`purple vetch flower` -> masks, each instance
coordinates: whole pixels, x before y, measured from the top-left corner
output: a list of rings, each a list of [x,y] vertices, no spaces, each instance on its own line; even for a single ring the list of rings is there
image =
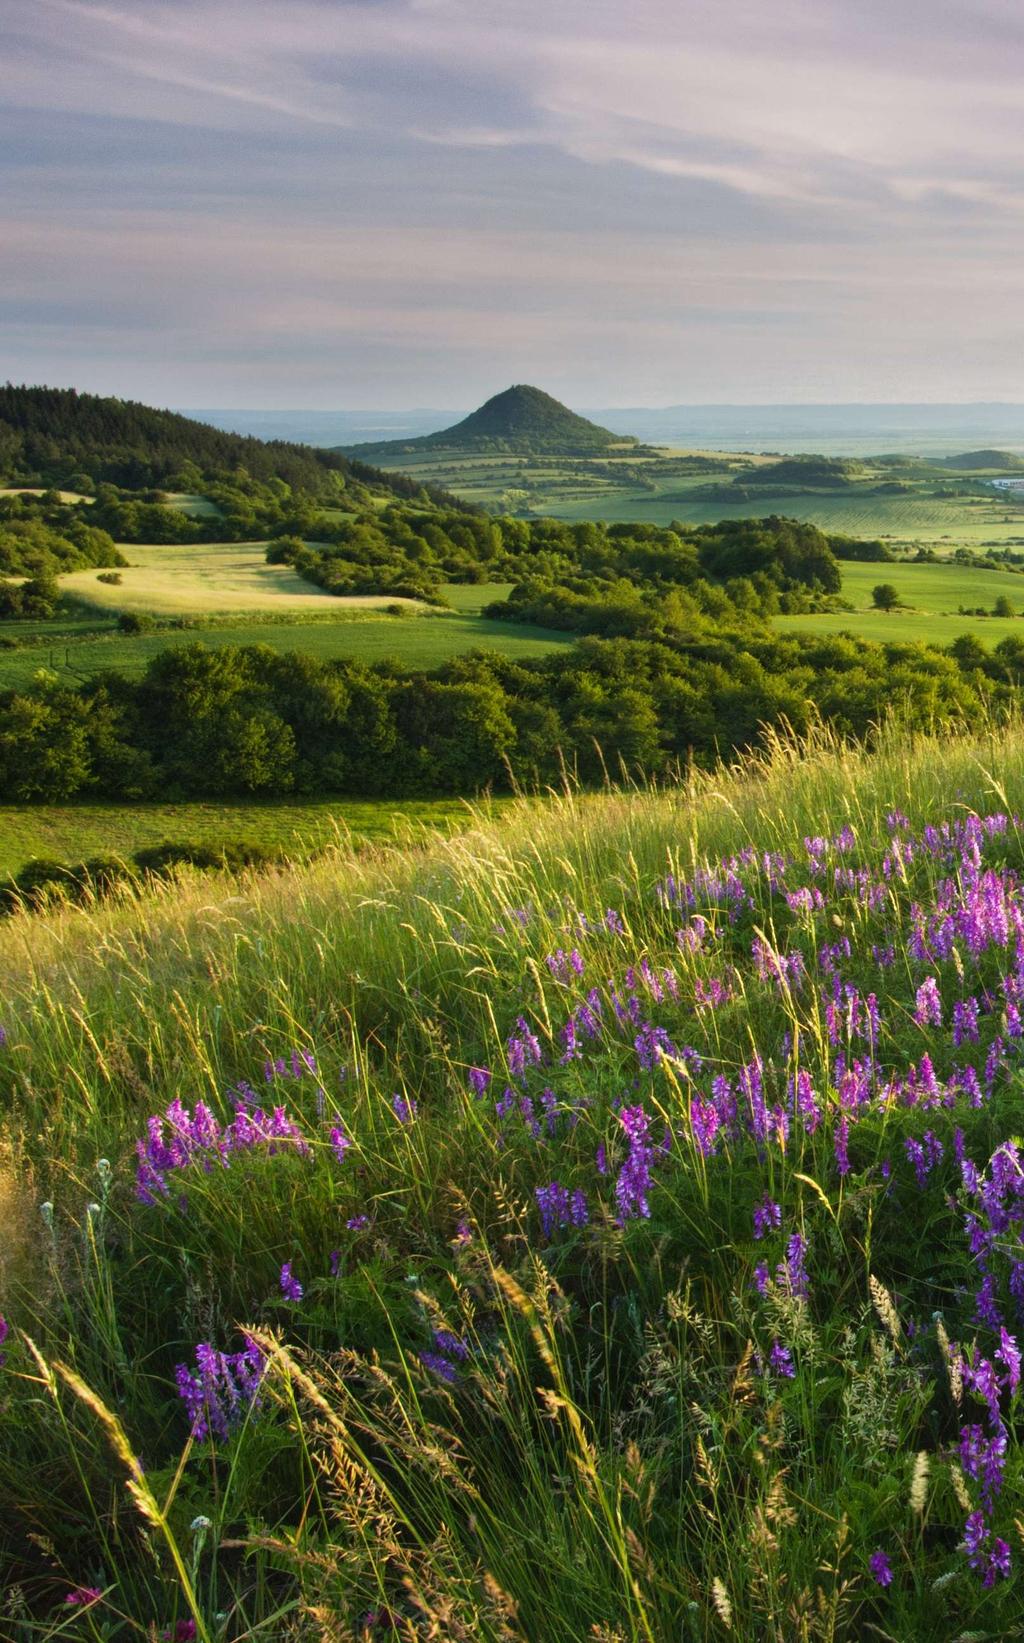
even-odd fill
[[[656,1067],[664,1055],[677,1058],[679,1052],[666,1030],[649,1022],[641,1024],[640,1031],[633,1042],[640,1065],[644,1070],[651,1070]]]
[[[410,1124],[417,1115],[418,1109],[417,1103],[414,1098],[408,1098],[400,1094],[394,1094],[392,1101],[392,1108],[397,1119],[404,1125]]]
[[[360,1231],[368,1227],[370,1223],[369,1216],[365,1214],[358,1214],[346,1220],[346,1226],[349,1231]]]
[[[996,1281],[994,1275],[989,1273],[984,1278],[976,1294],[975,1301],[975,1316],[977,1321],[994,1330],[1001,1330],[1003,1321],[997,1302]]]
[[[761,1240],[769,1231],[781,1229],[782,1217],[781,1207],[766,1194],[760,1204],[755,1205],[753,1212],[753,1235],[756,1240]]]
[[[529,1066],[540,1064],[543,1057],[539,1041],[524,1017],[517,1017],[517,1033],[509,1037],[506,1048],[507,1061],[510,1076],[518,1081],[524,1079]]]
[[[804,1238],[798,1233],[793,1233],[787,1242],[785,1260],[779,1264],[776,1270],[776,1282],[790,1293],[794,1298],[805,1299],[809,1296],[810,1288],[805,1262],[808,1246]]]
[[[606,1145],[603,1142],[598,1145],[595,1155],[595,1166],[599,1174],[603,1176],[608,1174],[608,1163]]]
[[[211,1436],[224,1440],[232,1427],[241,1423],[258,1404],[260,1385],[267,1366],[266,1358],[257,1344],[246,1336],[246,1347],[234,1355],[219,1352],[207,1343],[201,1343],[195,1349],[196,1367],[194,1371],[184,1364],[177,1365],[175,1371],[176,1385],[190,1419],[192,1434],[199,1442]]]
[[[304,1291],[302,1285],[293,1274],[291,1263],[284,1263],[281,1268],[279,1281],[281,1291],[287,1300],[298,1302],[303,1298]]]
[[[468,1221],[461,1218],[457,1224],[455,1237],[452,1241],[456,1246],[463,1247],[472,1242],[473,1238],[473,1233]]]
[[[0,1348],[2,1348],[9,1335],[9,1323],[2,1313],[0,1315]],[[6,1354],[0,1350],[0,1367],[2,1367],[6,1360]]]
[[[917,1183],[920,1188],[924,1187],[931,1172],[942,1160],[944,1153],[943,1144],[933,1132],[927,1130],[919,1142],[912,1138],[906,1138],[904,1144],[907,1157],[914,1167]]]
[[[629,1152],[618,1174],[615,1190],[620,1220],[650,1217],[648,1195],[652,1185],[651,1168],[655,1150],[649,1141],[650,1120],[642,1105],[621,1109],[619,1117],[629,1142]]]
[[[608,909],[605,913],[604,918],[605,927],[611,933],[617,935],[625,935],[625,927],[621,915],[616,911],[612,909]]]
[[[942,1027],[942,1004],[937,982],[935,976],[930,976],[917,988],[914,1018],[917,1025],[923,1028],[929,1025]]]
[[[450,1359],[439,1353],[424,1350],[419,1353],[419,1359],[423,1365],[439,1378],[453,1385],[458,1383],[460,1378],[458,1369]]]
[[[238,1104],[231,1122],[223,1126],[204,1102],[197,1102],[192,1113],[176,1097],[162,1114],[148,1119],[146,1139],[137,1141],[136,1197],[144,1204],[154,1205],[159,1195],[170,1196],[170,1174],[197,1165],[209,1174],[215,1167],[228,1168],[233,1154],[261,1148],[271,1156],[284,1148],[307,1157],[310,1148],[298,1123],[288,1118],[283,1107],[275,1107],[269,1115],[262,1109]]]
[[[992,1364],[986,1357],[977,1356],[972,1363],[965,1363],[963,1369],[963,1380],[965,1385],[976,1393],[986,1405],[993,1428],[1001,1428],[1002,1422],[1000,1407],[1000,1386],[998,1377]]]
[[[0,1048],[3,1048],[7,1043],[8,1035],[6,1029],[0,1024]]]
[[[968,1516],[965,1525],[963,1545],[967,1553],[969,1566],[983,1577],[982,1582],[984,1587],[991,1588],[998,1578],[1008,1578],[1011,1571],[1011,1558],[1010,1549],[1006,1542],[992,1535],[982,1511],[975,1511]]]
[[[1002,1487],[1007,1445],[1006,1429],[1000,1426],[991,1437],[987,1436],[980,1425],[970,1424],[961,1428],[959,1440],[959,1457],[964,1473],[979,1482],[982,1505],[986,1512],[991,1513],[995,1499]]]
[[[790,1350],[777,1339],[774,1339],[769,1356],[768,1365],[771,1372],[777,1376],[791,1379],[795,1378],[796,1371]]]
[[[877,1584],[883,1588],[887,1588],[893,1582],[893,1575],[887,1555],[882,1550],[876,1550],[869,1558],[868,1562],[871,1574]]]
[[[767,1294],[771,1283],[770,1271],[766,1262],[761,1261],[755,1265],[753,1277],[754,1286],[762,1297]]]
[[[332,1279],[338,1277],[340,1268],[341,1254],[340,1250],[335,1249],[330,1252],[329,1261],[329,1265],[330,1275]]]
[[[346,1133],[343,1127],[339,1125],[332,1128],[329,1137],[331,1147],[338,1161],[343,1162],[346,1153],[353,1144],[351,1139]]]
[[[464,1338],[459,1337],[449,1330],[434,1331],[434,1343],[438,1351],[445,1353],[449,1357],[464,1362],[469,1358],[469,1347]]]
[[[490,1069],[479,1067],[470,1067],[468,1074],[469,1085],[476,1099],[482,1099],[486,1092],[491,1081],[492,1075]]]
[[[1007,1372],[1004,1383],[1012,1397],[1016,1392],[1021,1380],[1021,1354],[1014,1337],[1010,1335],[1004,1327],[1000,1325],[1000,1345],[994,1353],[995,1358],[1003,1364]],[[3,1338],[0,1334],[0,1343]]]
[[[548,1185],[535,1188],[535,1196],[541,1216],[542,1231],[545,1239],[550,1240],[556,1228],[583,1227],[588,1223],[589,1215],[586,1196],[581,1189],[570,1191],[555,1180]]]
[[[953,1039],[954,1047],[958,1047],[965,1042],[979,1043],[979,1010],[977,998],[972,997],[964,1001],[958,1001],[954,1004],[953,1015]]]

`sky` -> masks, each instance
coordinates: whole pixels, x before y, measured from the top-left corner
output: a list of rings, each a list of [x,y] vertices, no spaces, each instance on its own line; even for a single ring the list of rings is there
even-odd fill
[[[188,406],[465,409],[514,381],[530,381],[578,406],[734,402],[1024,400],[1024,95],[1024,7],[1014,0],[409,0],[0,0],[0,376]]]

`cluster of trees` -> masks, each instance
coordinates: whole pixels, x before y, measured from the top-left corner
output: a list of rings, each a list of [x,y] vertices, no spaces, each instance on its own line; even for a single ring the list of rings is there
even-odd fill
[[[0,385],[0,473],[15,483],[52,485],[86,493],[103,481],[136,491],[152,488],[190,492],[204,489],[207,481],[242,471],[257,483],[281,482],[294,492],[331,499],[350,481],[399,497],[419,498],[432,494],[431,489],[397,474],[387,474],[338,453],[283,441],[263,441],[226,432],[166,410],[157,410],[136,402],[45,387],[7,385]],[[456,499],[439,492],[439,500],[456,505]]]
[[[116,798],[323,794],[388,797],[479,792],[483,787],[557,780],[564,760],[588,783],[621,766],[654,775],[690,758],[706,763],[757,740],[763,726],[785,721],[799,731],[819,712],[842,732],[861,737],[897,703],[913,723],[930,726],[1008,706],[1024,676],[1024,641],[1005,641],[992,653],[945,654],[914,645],[876,645],[851,639],[713,631],[689,640],[586,639],[555,656],[527,663],[480,652],[424,674],[393,664],[327,662],[258,646],[215,649],[196,643],[162,652],[137,683],[111,673],[74,689],[42,679],[30,690],[0,694],[0,790],[15,801],[63,801],[84,794]]]
[[[468,515],[438,508],[427,511],[398,503],[378,512],[318,524],[316,543],[286,538],[270,542],[268,560],[291,563],[304,577],[336,593],[375,592],[443,600],[441,585],[447,581],[512,580],[517,583],[510,598],[488,612],[504,619],[534,621],[578,631],[610,631],[604,617],[593,623],[576,619],[579,603],[626,602],[632,611],[644,604],[653,612],[660,603],[687,590],[693,595],[684,608],[707,614],[729,614],[735,607],[752,614],[773,614],[786,594],[837,595],[841,585],[840,568],[828,538],[813,525],[776,517],[699,526],[526,520]],[[634,632],[633,618],[613,631]]]
[[[54,615],[60,595],[56,577],[71,570],[122,565],[126,562],[107,532],[75,519],[59,529],[45,523],[17,498],[0,498],[0,620],[47,619]]]

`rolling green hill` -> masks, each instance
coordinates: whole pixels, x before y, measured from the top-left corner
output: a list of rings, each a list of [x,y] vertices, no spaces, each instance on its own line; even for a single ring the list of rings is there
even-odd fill
[[[517,384],[496,395],[455,426],[416,439],[355,446],[347,454],[380,461],[417,452],[461,451],[467,453],[493,452],[597,455],[615,447],[638,445],[636,439],[615,434],[574,413],[563,404],[535,386]]]

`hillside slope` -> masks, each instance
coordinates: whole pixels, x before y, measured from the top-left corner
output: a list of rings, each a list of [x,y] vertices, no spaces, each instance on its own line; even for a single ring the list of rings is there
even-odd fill
[[[494,396],[457,425],[415,439],[366,444],[349,448],[349,453],[371,460],[385,460],[390,456],[445,451],[469,453],[486,452],[598,455],[612,447],[637,444],[631,436],[616,435],[571,411],[568,407],[536,387],[519,383]]]
[[[178,414],[134,402],[65,389],[7,384],[0,387],[0,476],[11,483],[62,486],[74,477],[74,490],[105,482],[136,490],[152,487],[189,491],[202,489],[203,481],[243,470],[257,482],[281,480],[295,491],[321,497],[335,491],[338,478],[350,478],[386,494],[405,499],[423,494],[424,488],[397,475],[385,473],[336,452],[277,440],[267,442],[226,432]],[[466,505],[445,493],[429,492],[434,498],[465,511]]]
[[[186,880],[133,903],[20,921],[0,930],[0,1134],[5,1442],[0,1448],[0,1557],[42,1623],[31,1634],[85,1640],[126,1612],[171,1637],[270,1636],[289,1609],[346,1638],[426,1634],[492,1643],[790,1637],[821,1643],[1013,1635],[1021,1605],[1015,1513],[1024,1463],[1019,1427],[1022,1029],[1024,729],[992,739],[882,737],[874,755],[820,742],[676,788],[521,804],[499,825],[366,862],[335,859],[217,891]],[[158,1562],[135,1508],[178,1552]]]

